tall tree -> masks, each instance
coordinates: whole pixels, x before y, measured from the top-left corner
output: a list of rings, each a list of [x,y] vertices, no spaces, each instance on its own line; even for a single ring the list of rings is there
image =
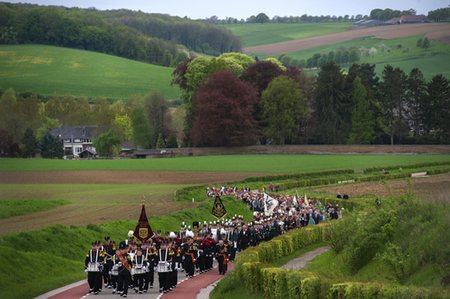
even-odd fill
[[[441,144],[445,143],[446,144],[450,143],[450,81],[441,74],[436,74],[430,81],[427,86],[428,99],[430,115],[431,116],[428,120],[429,126],[434,129],[437,138]]]
[[[422,73],[418,68],[415,68],[410,71],[406,83],[406,102],[408,109],[407,114],[409,119],[413,121],[414,135],[416,138],[419,137],[419,122],[425,120],[426,116],[430,109],[426,109],[428,100],[426,97],[426,90],[427,86],[426,82]]]
[[[6,130],[0,127],[0,155],[1,157],[10,155],[10,150],[11,146],[13,143],[13,138],[11,134]]]
[[[153,132],[152,128],[150,127],[149,120],[146,114],[144,106],[140,103],[136,103],[131,112],[132,133],[133,141],[133,146],[136,148],[140,147],[144,149],[151,149],[151,144]]]
[[[354,103],[355,108],[352,114],[352,131],[349,137],[348,144],[369,144],[373,141],[375,137],[374,130],[374,121],[369,101],[367,98],[366,90],[359,77],[356,77],[353,83],[353,91],[351,97]]]
[[[257,100],[257,91],[249,84],[240,80],[228,70],[214,72],[209,78],[202,83],[194,98],[194,102],[195,122],[191,130],[192,136],[195,146],[239,146],[252,144],[258,136],[258,130],[256,125],[256,121],[252,118],[253,107]]]
[[[94,139],[93,144],[93,145],[100,156],[112,156],[115,152],[115,147],[120,145],[121,143],[119,136],[117,136],[115,131],[114,129],[110,129],[107,133],[100,134],[97,138]]]
[[[62,140],[60,140],[59,136],[54,136],[49,132],[51,131],[47,131],[42,138],[40,142],[40,144],[41,154],[42,158],[48,158],[52,159],[56,157],[57,158],[61,159],[63,157],[64,153],[63,143]]]
[[[404,111],[404,105],[406,77],[405,73],[399,68],[394,68],[388,64],[384,69],[382,73],[383,82],[380,84],[381,98],[381,102],[383,106],[385,125],[386,123],[387,132],[391,138],[391,146],[394,142],[394,134],[397,133],[401,136],[403,127]]]
[[[344,86],[345,88],[345,78],[341,70],[340,66],[333,61],[329,61],[324,64],[318,74],[317,81],[317,86],[315,90],[314,101],[314,110],[313,114],[317,121],[317,127],[319,134],[320,141],[326,143],[331,143],[335,144],[341,142],[346,136],[340,136],[341,129],[343,124],[342,118],[345,111],[343,103],[345,99]]]
[[[154,134],[153,135],[152,143],[152,147],[155,147],[157,142],[158,136],[161,133],[163,140],[170,134],[169,129],[170,131],[171,116],[168,110],[167,102],[164,96],[160,91],[154,91],[144,96],[144,104],[149,120],[150,125],[153,129]]]
[[[169,137],[166,144],[166,148],[178,148],[178,145],[175,133],[172,133]]]
[[[307,107],[307,99],[300,92],[300,85],[293,80],[283,75],[271,81],[265,91],[263,91],[260,103],[263,113],[263,120],[267,123],[267,127],[263,130],[266,137],[274,140],[276,144],[284,144],[287,139],[294,143],[299,129],[298,124],[300,119],[306,118],[309,114]]]
[[[12,136],[16,143],[20,141],[26,129],[26,123],[25,116],[21,109],[21,105],[17,101],[14,90],[10,88],[1,96],[0,101],[0,126],[7,130]]]
[[[157,140],[155,148],[158,149],[165,148],[166,146],[163,138],[161,132],[158,137],[158,140]]]
[[[23,156],[24,158],[33,157],[40,151],[40,145],[38,140],[34,134],[32,129],[28,127],[21,141],[24,145],[24,149]]]

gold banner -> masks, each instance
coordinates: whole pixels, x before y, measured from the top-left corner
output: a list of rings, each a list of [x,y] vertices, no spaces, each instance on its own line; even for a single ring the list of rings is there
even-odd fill
[[[226,210],[219,196],[216,196],[212,212],[212,216],[219,220],[220,220],[227,215],[227,214]]]

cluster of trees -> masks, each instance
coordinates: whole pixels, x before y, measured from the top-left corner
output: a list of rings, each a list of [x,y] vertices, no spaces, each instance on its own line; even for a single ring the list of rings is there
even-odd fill
[[[416,46],[420,48],[426,49],[426,51],[429,47],[430,49],[430,42],[428,38],[428,37],[423,38],[425,39],[420,38],[417,42]]]
[[[428,13],[428,17],[429,19],[437,22],[444,21],[448,21],[450,18],[450,4],[449,7],[437,9],[433,11],[429,11]]]
[[[411,8],[412,9],[402,11],[398,10],[394,10],[387,8],[385,9],[373,9],[370,13],[370,19],[374,19],[379,20],[384,22],[390,20],[390,19],[408,15],[416,15],[417,11]]]
[[[241,54],[229,54],[225,57],[207,59],[202,57],[187,60],[179,65],[175,71],[173,83],[180,86],[186,114],[184,146],[236,146],[254,144],[258,141],[267,144],[329,143],[336,144],[374,144],[395,143],[413,143],[417,142],[450,143],[450,100],[450,81],[441,75],[436,75],[427,83],[419,69],[413,69],[408,77],[402,70],[387,65],[383,72],[382,82],[375,74],[375,65],[365,64],[352,64],[347,75],[334,60],[328,60],[322,65],[317,77],[309,77],[296,67],[292,66],[286,68],[276,59],[253,61]]]
[[[227,29],[201,22],[155,14],[149,14],[127,10],[99,11],[95,9],[85,9],[23,4],[0,3],[0,44],[18,44],[30,43],[62,46],[100,52],[158,65],[174,67],[188,56],[189,50],[212,54],[218,54],[231,51],[240,51],[243,43]]]
[[[360,57],[366,53],[364,47],[364,50],[351,46],[348,50],[342,46],[336,52],[332,51],[322,54],[316,53],[311,57],[307,59],[293,59],[287,54],[281,54],[278,59],[284,67],[293,66],[302,69],[320,68],[324,64],[329,61],[333,61],[340,65],[352,64],[356,62],[360,61]],[[369,53],[369,50],[366,51]]]
[[[22,94],[17,98],[13,89],[9,89],[4,92],[0,88],[0,151],[0,155],[31,157],[40,152],[42,157],[58,157],[63,155],[55,150],[56,146],[62,148],[61,140],[55,140],[49,133],[54,127],[89,126],[97,126],[94,136],[94,141],[103,135],[98,141],[98,151],[103,155],[116,154],[120,148],[121,144],[133,139],[134,145],[143,148],[157,148],[158,136],[164,147],[178,147],[175,133],[182,130],[183,113],[181,108],[171,116],[169,112],[167,102],[162,93],[155,91],[148,94],[143,97],[139,95],[132,96],[126,101],[116,101],[112,104],[102,97],[94,98],[94,104],[90,104],[84,96],[76,98],[69,94],[61,96],[55,92],[45,104],[39,100],[37,95],[32,93]],[[104,144],[102,139],[107,140]]]

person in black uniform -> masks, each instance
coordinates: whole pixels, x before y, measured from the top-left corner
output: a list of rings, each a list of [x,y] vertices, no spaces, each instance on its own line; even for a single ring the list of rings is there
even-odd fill
[[[183,245],[183,250],[185,265],[186,274],[191,278],[193,277],[194,273],[194,269],[195,261],[197,260],[198,256],[198,248],[197,243],[194,243],[192,233],[188,232],[187,238],[187,242]]]
[[[219,273],[221,275],[225,275],[227,271],[227,264],[229,259],[228,248],[228,243],[224,243],[224,241],[220,240],[215,249],[215,256],[218,263]]]
[[[102,246],[102,251],[104,252],[105,256],[105,261],[103,269],[103,279],[105,287],[106,288],[112,288],[111,274],[110,274],[112,266],[112,258],[114,255],[116,250],[115,246],[111,241],[109,236],[105,236],[105,242]]]
[[[92,249],[88,251],[85,260],[85,272],[88,272],[88,283],[90,288],[89,293],[93,293],[97,296],[102,286],[102,267],[104,263],[104,253],[100,249],[100,240],[92,242]]]
[[[143,290],[144,280],[145,274],[147,271],[148,262],[142,252],[142,248],[141,247],[137,247],[136,255],[134,257],[132,261],[133,266],[134,270],[134,279],[136,283],[138,289],[134,289],[136,293],[142,294]]]
[[[122,297],[127,297],[131,274],[131,270],[132,264],[131,258],[128,254],[128,247],[124,241],[119,242],[119,247],[116,251],[117,260],[119,260],[118,265],[118,293],[120,293]]]
[[[144,243],[144,255],[148,263],[147,271],[145,277],[145,281],[144,285],[143,290],[144,293],[148,291],[149,285],[151,289],[152,287],[153,289],[154,277],[154,269],[157,265],[157,261],[156,256],[157,258],[156,250],[153,246],[152,242],[150,243]]]

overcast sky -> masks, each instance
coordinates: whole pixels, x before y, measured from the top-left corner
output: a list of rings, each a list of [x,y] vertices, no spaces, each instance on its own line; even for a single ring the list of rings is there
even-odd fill
[[[124,8],[134,10],[140,10],[144,12],[168,14],[172,16],[188,17],[192,19],[201,19],[208,18],[215,15],[222,19],[226,17],[233,17],[239,19],[245,19],[251,16],[263,12],[271,18],[276,15],[281,16],[300,16],[306,14],[315,16],[318,15],[343,16],[347,14],[350,16],[360,14],[365,15],[369,15],[371,10],[377,8],[383,9],[388,8],[395,10],[407,10],[411,8],[415,9],[418,14],[423,14],[427,15],[428,11],[449,6],[450,0],[386,0],[372,1],[350,0],[323,0],[319,1],[303,0],[282,0],[278,1],[270,0],[229,0],[225,1],[203,0],[192,1],[186,0],[130,0],[126,1],[112,0],[41,0],[19,1],[9,0],[14,3],[24,2],[42,5],[60,5],[70,7],[76,6],[82,8],[95,7],[100,10],[117,9]]]

